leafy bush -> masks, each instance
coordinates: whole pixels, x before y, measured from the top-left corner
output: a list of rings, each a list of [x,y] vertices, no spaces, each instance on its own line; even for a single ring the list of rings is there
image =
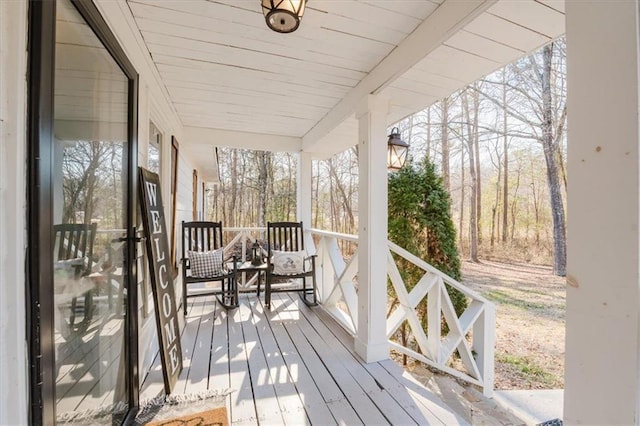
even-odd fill
[[[450,215],[450,195],[444,187],[442,179],[436,172],[434,165],[426,159],[418,164],[410,163],[398,171],[390,174],[388,182],[388,231],[390,240],[455,279],[460,280],[460,261],[456,244],[456,231]],[[409,289],[413,287],[424,273],[420,268],[408,262],[396,259],[402,276]],[[447,288],[456,311],[460,315],[467,306],[465,296],[453,288]],[[424,300],[418,308],[423,315],[422,321],[426,326],[426,304]]]

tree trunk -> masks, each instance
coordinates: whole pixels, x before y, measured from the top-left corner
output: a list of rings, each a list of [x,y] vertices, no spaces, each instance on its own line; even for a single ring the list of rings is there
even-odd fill
[[[266,214],[268,191],[268,169],[269,165],[267,155],[268,157],[268,152],[264,151],[258,151],[256,156],[258,168],[258,213],[259,211],[258,220],[258,226],[262,227],[266,226]]]
[[[426,122],[427,132],[426,142],[425,153],[427,160],[431,160],[431,127],[431,108],[427,108],[427,118]]]
[[[517,202],[517,195],[519,188],[521,171],[519,168],[517,171],[515,187],[514,188],[513,198],[511,204],[511,220],[512,222],[510,231],[511,233],[510,240],[513,244],[515,229],[516,216]]]
[[[458,230],[459,230],[459,238],[460,254],[463,255],[464,249],[463,229],[464,217],[465,188],[465,163],[464,156],[465,150],[463,145],[461,151],[461,163],[460,167],[461,173],[461,185],[460,189],[461,193],[460,200],[460,214]]]
[[[348,228],[343,228],[343,231],[347,231],[355,227],[355,219],[352,211],[351,204],[351,198],[347,194],[344,185],[339,176],[337,172],[335,164],[331,160],[330,165],[330,175],[332,180],[334,181],[344,209],[344,214],[346,214],[349,223],[343,225],[348,225]]]
[[[450,153],[448,135],[448,116],[449,98],[445,98],[441,101],[442,115],[441,133],[442,137],[441,139],[442,149],[442,169],[443,181],[445,189],[450,193],[450,172],[449,161]]]
[[[477,85],[476,83],[472,92],[474,118],[473,119],[473,136],[471,139],[474,145],[475,153],[476,189],[475,191],[476,195],[476,219],[477,241],[478,246],[482,246],[482,226],[481,222],[482,218],[482,196],[481,173],[479,146],[479,91],[476,89]]]
[[[237,225],[235,225],[236,205],[238,184],[237,186],[238,179],[237,175],[238,163],[238,150],[233,148],[232,153],[232,158],[230,171],[231,175],[230,181],[231,185],[231,191],[228,212],[229,227],[233,227]]]
[[[320,225],[324,226],[325,223],[319,224],[319,218],[321,217],[320,208],[320,192],[319,194],[320,186],[320,161],[316,161],[317,169],[315,178],[315,194],[314,201],[315,199],[314,224],[314,228],[318,229]]]
[[[467,134],[466,141],[468,146],[469,160],[470,190],[471,188],[470,199],[470,217],[469,221],[470,233],[470,258],[472,262],[478,262],[478,236],[477,213],[477,178],[475,156],[475,150],[473,138],[474,133],[470,117],[469,105],[467,91],[463,95],[462,100],[465,116],[466,114]]]
[[[492,207],[491,235],[491,239],[490,244],[492,249],[494,247],[495,239],[495,229],[497,212],[500,200],[501,171],[502,171],[500,162],[500,158],[498,157],[497,165],[498,167],[498,175],[496,180],[495,195],[495,201]],[[498,150],[496,145],[496,147],[496,153]]]
[[[503,171],[504,169],[503,178],[503,212],[502,222],[503,226],[502,233],[502,242],[506,244],[508,233],[508,212],[509,200],[508,181],[509,174],[508,161],[509,157],[508,152],[507,125],[507,119],[508,115],[506,105],[506,95],[507,91],[506,76],[506,68],[503,72],[503,91],[502,95],[503,115]]]
[[[542,144],[547,167],[547,174],[553,222],[554,251],[553,270],[555,275],[566,276],[566,230],[564,209],[559,172],[558,158],[557,154],[558,150],[555,143],[556,139],[553,134],[553,109],[551,93],[551,80],[553,47],[553,43],[543,48],[542,93],[543,97]]]

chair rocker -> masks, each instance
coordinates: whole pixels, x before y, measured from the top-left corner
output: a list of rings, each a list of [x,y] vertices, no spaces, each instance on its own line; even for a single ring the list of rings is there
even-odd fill
[[[268,222],[267,227],[267,262],[265,290],[265,306],[270,310],[271,294],[278,292],[301,292],[300,297],[307,306],[317,306],[317,288],[315,266],[316,255],[307,256],[304,250],[303,222]],[[274,287],[275,281],[290,280],[302,279],[302,287],[291,284],[280,287]],[[307,286],[307,278],[311,278],[312,286]]]
[[[219,302],[227,309],[237,308],[238,304],[238,291],[236,278],[237,264],[235,256],[233,258],[233,268],[228,267],[223,255],[222,222],[197,221],[189,222],[182,221],[182,273],[183,293],[182,302],[184,314],[187,315],[187,298],[211,295],[216,295]],[[191,283],[221,282],[219,289],[189,293],[188,288]]]

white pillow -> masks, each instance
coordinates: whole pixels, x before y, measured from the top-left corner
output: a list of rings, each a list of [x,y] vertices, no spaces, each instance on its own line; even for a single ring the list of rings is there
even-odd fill
[[[273,273],[277,275],[290,275],[299,274],[304,272],[304,260],[306,256],[306,251],[281,251],[273,250]]]
[[[219,276],[223,274],[223,249],[221,248],[216,250],[203,252],[189,251],[188,255],[190,263],[191,276],[195,278],[206,278]]]

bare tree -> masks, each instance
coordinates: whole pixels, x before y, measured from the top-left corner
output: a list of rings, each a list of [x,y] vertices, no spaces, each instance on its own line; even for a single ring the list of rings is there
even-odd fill
[[[507,109],[503,106],[502,110],[503,114],[503,154],[504,158],[503,163],[503,171],[504,169],[503,178],[504,179],[503,186],[503,216],[502,220],[503,226],[502,242],[507,243],[508,227],[508,211],[507,207],[509,204],[509,165],[508,142],[508,138],[507,134],[508,130],[508,116]],[[503,70],[502,105],[506,106],[507,102],[507,95],[506,72],[507,71]]]
[[[474,128],[470,112],[468,90],[462,91],[462,104],[466,125],[466,136],[463,140],[467,143],[467,149],[469,157],[470,196],[470,210],[469,208],[470,222],[469,226],[470,232],[470,259],[474,262],[478,262],[478,233],[477,210],[477,174],[475,157],[476,155],[475,146],[475,135],[477,134]]]
[[[441,108],[442,112],[441,115],[442,119],[441,130],[442,162],[442,168],[443,182],[446,190],[451,191],[450,178],[450,167],[449,163],[450,155],[448,131],[448,126],[449,106],[450,100],[448,97],[441,100]]]

